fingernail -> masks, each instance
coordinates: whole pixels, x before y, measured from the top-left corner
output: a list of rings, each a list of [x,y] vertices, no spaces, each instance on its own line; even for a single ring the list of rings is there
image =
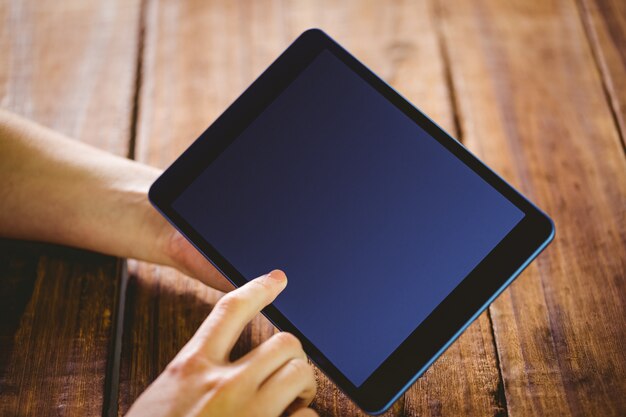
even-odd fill
[[[269,278],[282,282],[282,281],[286,281],[286,275],[280,270],[274,270],[267,274]]]

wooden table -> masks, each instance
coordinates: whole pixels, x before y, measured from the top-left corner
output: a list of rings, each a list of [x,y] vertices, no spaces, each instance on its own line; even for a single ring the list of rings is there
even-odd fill
[[[388,415],[494,415],[501,416],[626,415],[626,155],[626,2],[621,0],[440,0],[392,2],[330,1],[75,0],[53,1],[1,0],[0,13],[0,105],[90,144],[165,168],[301,32],[310,26],[323,28],[554,218],[558,229],[555,241],[392,408]],[[0,415],[122,415],[191,335],[220,295],[170,269],[49,245],[2,240],[0,244]],[[324,415],[354,415],[360,412],[319,373],[319,393],[313,405]],[[241,353],[265,339],[275,330],[260,316],[246,330],[236,350]]]

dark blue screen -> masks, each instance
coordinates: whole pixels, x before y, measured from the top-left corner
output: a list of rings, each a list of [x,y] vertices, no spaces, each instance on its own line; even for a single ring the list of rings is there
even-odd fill
[[[523,218],[523,213],[327,50],[322,52],[175,201],[172,207],[248,280],[276,268],[284,269],[289,279],[288,286],[275,302],[276,307],[320,349],[330,361],[358,387],[507,234]]]

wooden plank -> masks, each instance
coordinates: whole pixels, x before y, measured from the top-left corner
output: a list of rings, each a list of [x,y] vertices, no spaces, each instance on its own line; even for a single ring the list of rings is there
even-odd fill
[[[458,2],[445,0],[442,13],[444,38],[453,63],[452,72],[466,145],[552,216],[556,223],[557,231],[554,243],[491,308],[509,413],[514,416],[579,415],[626,415],[626,361],[623,344],[626,339],[626,203],[626,163],[618,135],[575,4],[569,0],[500,2],[493,0]]]
[[[0,245],[0,415],[98,415],[103,413],[107,373],[114,331],[113,324],[123,262],[117,259],[57,246],[4,240]],[[138,1],[103,2],[75,0],[62,2],[0,1],[0,105],[71,136],[120,154],[128,153],[138,26]]]
[[[429,5],[422,3],[395,3],[382,6],[376,2],[324,2],[312,1],[283,4],[272,2],[253,2],[244,4],[226,1],[205,2],[191,1],[149,1],[147,9],[137,148],[137,159],[164,168],[187,147],[299,33],[311,27],[322,27],[441,124],[453,132],[454,124],[444,65]],[[188,339],[210,310],[219,294],[168,269],[133,263],[129,287],[122,353],[119,414],[125,413],[134,400],[159,373]],[[494,346],[489,319],[484,314],[391,411],[389,415],[495,415],[504,411]],[[322,415],[359,415],[360,411],[324,376],[318,372],[319,392],[314,404]],[[274,331],[268,321],[259,315],[245,331],[233,355],[238,356],[268,338]]]
[[[105,2],[71,0],[60,4],[15,0],[0,3],[0,43],[3,53],[2,65],[0,65],[0,105],[62,133],[116,153],[127,155],[134,85],[138,27],[138,0]]]
[[[113,338],[113,319],[119,287],[119,279],[123,264],[121,260],[65,247],[3,240],[0,244],[0,311],[2,318],[0,328],[0,415],[44,416],[71,415],[100,415],[103,410],[106,374]]]
[[[626,2],[618,0],[578,0],[582,16],[596,61],[602,73],[605,89],[611,104],[616,123],[619,129],[624,146],[626,147],[626,21]]]

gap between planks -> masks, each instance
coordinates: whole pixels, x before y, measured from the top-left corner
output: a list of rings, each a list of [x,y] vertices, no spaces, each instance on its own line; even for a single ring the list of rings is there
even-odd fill
[[[139,11],[138,35],[137,42],[135,75],[134,90],[132,100],[132,104],[129,137],[129,143],[127,153],[127,158],[136,160],[136,140],[138,128],[139,116],[140,98],[142,82],[142,77],[144,62],[143,58],[146,28],[146,18],[147,0],[140,0]]]
[[[590,52],[594,62],[594,66],[601,82],[603,92],[612,116],[613,121],[626,158],[626,132],[624,132],[624,127],[620,122],[619,110],[616,103],[620,99],[613,96],[614,88],[611,87],[612,83],[610,74],[600,50],[602,47],[594,28],[591,13],[587,4],[587,0],[574,0],[581,22]]]
[[[443,22],[441,5],[439,0],[432,0],[432,17],[439,49],[442,60],[444,72],[444,76],[449,96],[450,110],[452,114],[455,132],[452,132],[460,143],[464,144],[464,132],[461,120],[461,107],[458,100],[456,87],[454,81],[450,56],[448,45],[445,37],[442,31]],[[491,306],[488,306],[485,312],[487,316],[495,355],[495,362],[498,373],[498,377],[497,390],[493,393],[494,397],[494,403],[501,406],[503,410],[496,413],[496,417],[501,417],[509,415],[507,400],[497,341],[491,314]]]
[[[119,384],[119,380],[121,361],[122,336],[124,325],[124,321],[126,297],[126,290],[128,282],[128,273],[127,262],[125,259],[121,259],[118,266],[120,280],[119,291],[113,317],[113,337],[111,341],[110,348],[111,353],[108,359],[108,364],[106,374],[102,416],[105,417],[112,417],[117,416],[118,412]]]
[[[120,270],[120,286],[114,313],[114,325],[113,338],[111,344],[111,355],[108,360],[107,373],[105,379],[105,386],[102,417],[116,417],[119,413],[119,389],[122,345],[125,315],[126,294],[129,280],[127,260],[122,258]],[[127,153],[127,158],[136,160],[136,139],[138,128],[138,124],[143,67],[144,63],[143,59],[146,25],[146,18],[147,0],[140,0],[138,18],[138,31],[135,70],[130,119],[129,137]]]

